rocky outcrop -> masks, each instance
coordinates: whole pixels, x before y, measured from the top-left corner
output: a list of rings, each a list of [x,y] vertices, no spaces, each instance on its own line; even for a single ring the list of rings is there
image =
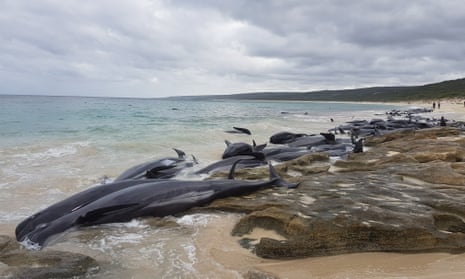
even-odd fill
[[[70,278],[84,278],[87,274],[98,271],[98,265],[96,261],[90,257],[75,253],[69,252],[48,250],[40,251],[29,251],[21,248],[17,241],[9,236],[1,235],[0,238],[0,278],[13,278],[18,279],[23,278],[27,279]]]
[[[304,170],[314,166],[315,161],[288,162],[278,169],[283,175],[302,182],[296,190],[274,188],[243,197],[233,197],[212,202],[210,208],[247,213],[236,225],[232,233],[243,237],[242,244],[253,249],[257,255],[267,258],[290,258],[329,255],[357,252],[380,251],[404,252],[408,253],[432,251],[465,252],[465,139],[459,136],[459,130],[447,127],[430,129],[414,132],[402,132],[390,137],[366,139],[371,147],[365,153],[352,154],[345,160],[337,161],[332,168],[315,172]],[[268,238],[250,239],[246,235],[258,227],[273,230],[283,236],[285,240]],[[255,169],[255,178],[266,178],[267,172],[263,171],[260,177]],[[291,168],[298,164],[298,170]],[[299,175],[290,174],[297,171]]]
[[[245,279],[277,279],[279,278],[273,275],[261,271],[255,270],[251,270],[244,274],[243,277]]]
[[[364,139],[368,149],[364,153],[349,154],[346,159],[332,163],[327,153],[312,153],[276,166],[277,171],[288,181],[301,183],[297,189],[276,188],[259,191],[246,196],[225,198],[215,201],[205,208],[245,213],[231,233],[242,238],[240,244],[251,249],[260,257],[281,259],[359,252],[387,251],[409,253],[435,251],[458,253],[465,251],[465,140],[458,129],[446,127],[415,131],[409,130]],[[78,278],[98,269],[98,264],[88,256],[67,252],[47,250],[41,251],[29,251],[22,249],[15,240],[7,236],[0,236],[0,276],[11,278]],[[269,173],[267,168],[240,169],[235,176],[241,179],[267,179]],[[278,239],[267,237],[252,239],[247,235],[258,227],[275,231],[282,237]],[[274,278],[272,275],[250,270],[244,278]]]

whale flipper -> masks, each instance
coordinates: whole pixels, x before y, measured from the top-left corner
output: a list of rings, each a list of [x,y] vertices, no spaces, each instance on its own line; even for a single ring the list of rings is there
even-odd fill
[[[234,129],[245,134],[251,135],[251,133],[249,129],[245,128],[237,127],[233,127]]]

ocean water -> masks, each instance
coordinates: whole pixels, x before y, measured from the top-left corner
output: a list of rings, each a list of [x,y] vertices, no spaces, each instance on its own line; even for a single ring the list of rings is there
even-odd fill
[[[272,134],[283,131],[303,133],[316,133],[323,132],[349,120],[374,118],[378,114],[402,107],[392,105],[312,102],[220,101],[175,101],[171,100],[28,96],[0,96],[0,201],[0,233],[13,235],[16,224],[28,216],[72,194],[116,176],[133,165],[157,158],[176,155],[171,148],[177,148],[195,156],[199,161],[198,169],[220,158],[225,146],[224,140],[265,143]],[[177,218],[137,220],[129,223],[99,226],[67,233],[52,243],[51,248],[69,250],[84,253],[94,257],[102,263],[102,268],[95,278],[147,278],[148,273],[153,278],[240,278],[240,274],[219,265],[212,264],[200,269],[199,263],[209,261],[207,254],[201,253],[196,245],[197,235],[204,227],[218,219],[230,218],[234,220],[234,215],[219,212],[210,214],[192,214]],[[224,133],[234,126],[245,127],[252,131],[253,136]],[[185,178],[189,178],[189,173],[184,173]]]

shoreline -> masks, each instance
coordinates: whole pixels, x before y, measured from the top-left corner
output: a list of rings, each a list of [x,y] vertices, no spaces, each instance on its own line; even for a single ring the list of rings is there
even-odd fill
[[[201,275],[210,278],[258,278],[251,276],[243,276],[250,271],[255,271],[270,275],[270,277],[258,277],[274,279],[273,275],[279,278],[396,278],[402,277],[415,278],[463,278],[465,274],[465,256],[442,253],[410,254],[386,253],[360,253],[287,260],[271,260],[260,258],[238,244],[239,237],[231,236],[231,232],[240,215],[226,213],[222,215],[215,210],[215,215],[219,214],[220,218],[215,218],[199,229],[199,233],[195,235],[196,257],[193,261]],[[33,185],[40,189],[47,189],[50,183],[58,185],[71,185],[67,188],[63,187],[58,190],[51,191],[45,196],[51,200],[57,199],[69,192],[75,192],[79,186],[72,185],[86,185],[95,181],[95,177],[86,177],[81,181],[86,164],[79,163],[70,165],[74,169],[65,169],[70,176],[63,177],[62,173],[57,173],[55,180],[47,178]],[[44,161],[39,164],[35,164],[24,173],[39,176],[44,164],[70,164],[72,155],[80,153],[79,148],[69,154],[68,150],[57,152],[53,148],[53,152],[39,150],[39,154],[46,155]],[[465,120],[465,109],[461,103],[452,100],[449,102],[441,100],[441,108],[432,113],[425,114],[425,116],[438,118],[442,115],[449,119],[460,120]],[[265,237],[281,239],[274,231],[255,229],[249,237],[255,239]],[[393,106],[416,106],[430,108],[431,104],[426,102],[420,103],[392,103]],[[16,224],[7,223],[0,226],[0,231],[8,231],[9,235],[14,236],[14,228]],[[295,121],[299,121],[299,127],[305,127],[313,124],[296,118]],[[92,156],[97,153],[86,150],[83,154]],[[29,188],[18,188],[18,196]],[[340,115],[337,121],[346,121]],[[224,145],[220,141],[218,149]],[[119,253],[118,260],[123,257]],[[237,140],[243,140],[237,135]],[[22,206],[17,202],[17,208]],[[388,104],[386,103],[372,103],[376,104]],[[190,254],[184,257],[190,258]],[[136,260],[142,262],[142,258]]]
[[[415,253],[369,252],[305,258],[299,259],[280,260],[264,259],[257,256],[250,251],[240,246],[239,241],[240,237],[230,235],[234,225],[240,218],[236,215],[235,217],[217,218],[207,225],[200,233],[200,237],[195,244],[203,255],[207,255],[229,270],[235,270],[244,276],[250,271],[256,271],[270,277],[262,278],[290,278],[294,279],[315,278],[414,278],[418,279],[465,278],[465,254],[455,254],[435,252],[425,253]],[[465,121],[465,106],[456,100],[442,100],[440,109],[436,108],[431,114],[436,117],[443,115],[447,118],[459,121]],[[251,238],[258,239],[262,237],[269,237],[277,234],[273,231],[261,230],[255,230]],[[415,106],[431,108],[431,103],[425,101],[412,103],[391,103],[396,105]]]

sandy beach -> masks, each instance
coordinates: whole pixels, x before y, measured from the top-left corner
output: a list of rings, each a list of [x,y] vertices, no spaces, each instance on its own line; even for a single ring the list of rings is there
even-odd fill
[[[244,275],[250,270],[256,270],[282,279],[325,278],[337,279],[342,278],[426,278],[465,278],[465,254],[431,253],[406,254],[394,253],[360,253],[322,257],[317,257],[289,260],[270,260],[259,258],[248,250],[241,247],[238,242],[239,237],[233,237],[230,233],[239,216],[229,215],[224,218],[219,218],[212,222],[201,232],[201,236],[196,244],[200,252],[207,254],[221,265],[228,269],[237,270],[239,274]],[[465,108],[462,100],[443,100],[431,115],[438,118],[443,116],[447,119],[465,121]],[[276,233],[260,229],[254,231],[250,237],[256,239],[267,237],[278,239],[283,238]],[[418,102],[405,104],[409,106],[432,108],[432,102]],[[214,263],[198,263],[200,269],[208,269],[208,265]],[[231,274],[231,278],[237,278],[237,274]]]
[[[198,263],[200,270],[208,270],[210,265],[219,264],[230,270],[236,270],[242,275],[251,270],[256,270],[277,278],[301,279],[318,278],[340,279],[345,278],[349,279],[374,278],[416,278],[420,279],[447,278],[465,278],[465,254],[431,253],[410,254],[390,253],[359,253],[343,255],[287,260],[271,260],[259,258],[238,244],[239,237],[232,237],[230,233],[239,216],[228,215],[223,218],[219,218],[209,224],[205,229],[200,232],[201,237],[196,244],[200,253],[205,253],[218,262]],[[272,231],[258,229],[248,236],[252,238],[267,237],[278,239],[283,238]],[[222,274],[223,278],[238,278],[238,274],[231,273],[229,277]]]
[[[436,108],[432,114],[436,117],[440,117],[440,116],[444,115],[444,117],[458,121],[465,121],[465,109],[464,100],[456,99],[451,99],[449,100],[442,100],[436,101]],[[433,108],[432,101],[416,101],[418,102],[406,103],[402,103],[405,105],[415,107]],[[398,104],[397,102],[392,104]],[[438,105],[439,102],[440,108]]]

